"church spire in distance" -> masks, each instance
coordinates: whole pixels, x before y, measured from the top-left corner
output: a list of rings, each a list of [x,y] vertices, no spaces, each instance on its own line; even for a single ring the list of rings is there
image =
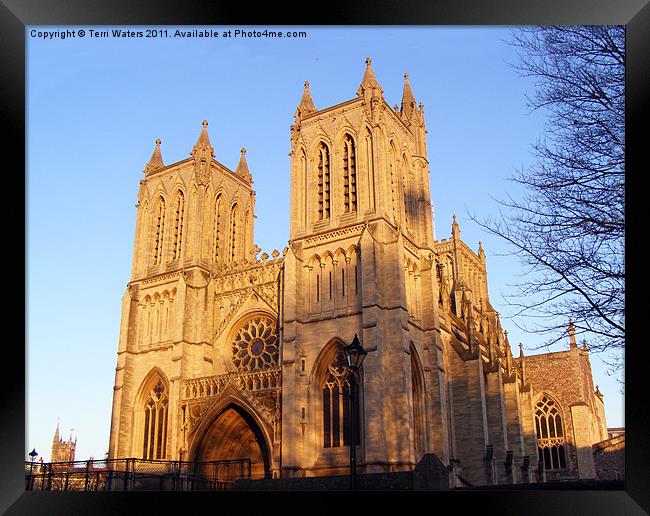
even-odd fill
[[[163,159],[161,153],[160,147],[161,143],[161,139],[156,139],[156,145],[149,162],[148,163],[145,168],[145,175],[148,175],[164,167]]]

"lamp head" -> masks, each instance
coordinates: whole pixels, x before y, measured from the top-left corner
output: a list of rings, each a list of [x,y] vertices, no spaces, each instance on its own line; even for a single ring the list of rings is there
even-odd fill
[[[356,333],[351,344],[348,345],[343,348],[346,358],[347,364],[350,369],[356,370],[360,369],[363,362],[367,354],[367,351],[363,349]]]

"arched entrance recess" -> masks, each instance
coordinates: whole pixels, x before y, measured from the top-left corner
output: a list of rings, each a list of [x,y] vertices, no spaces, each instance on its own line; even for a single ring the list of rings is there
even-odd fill
[[[251,459],[251,479],[270,477],[270,453],[264,436],[259,426],[250,414],[235,403],[231,403],[216,416],[203,435],[196,448],[195,461],[227,461],[245,459]],[[218,465],[218,480],[231,481],[240,478],[240,467],[238,463]],[[207,475],[212,475],[212,470],[203,472]]]

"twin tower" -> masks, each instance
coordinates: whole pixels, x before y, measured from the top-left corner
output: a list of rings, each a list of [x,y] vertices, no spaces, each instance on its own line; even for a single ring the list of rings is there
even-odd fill
[[[251,460],[253,478],[347,474],[350,454],[349,385],[342,366],[342,349],[356,334],[368,354],[361,372],[357,466],[358,472],[411,471],[425,454],[434,454],[449,470],[452,484],[464,480],[479,484],[531,481],[540,456],[534,408],[537,395],[526,380],[523,356],[516,360],[488,297],[485,255],[481,246],[476,254],[461,239],[455,218],[449,240],[434,241],[423,106],[417,104],[406,74],[401,105],[390,108],[368,60],[355,98],[327,108],[317,109],[306,83],[291,129],[291,213],[289,246],[279,252],[261,254],[253,239],[255,196],[244,150],[234,171],[216,160],[205,123],[188,159],[165,166],[158,141],[139,188],[132,273],[123,301],[113,404],[109,453],[110,457],[195,461]],[[563,446],[564,467],[576,466],[566,432],[550,446]]]

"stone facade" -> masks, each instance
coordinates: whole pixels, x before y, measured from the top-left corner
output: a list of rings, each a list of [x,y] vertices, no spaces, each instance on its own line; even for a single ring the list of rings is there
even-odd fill
[[[424,454],[433,454],[449,469],[451,486],[533,482],[545,478],[537,472],[536,407],[543,392],[557,401],[566,428],[563,475],[576,478],[589,469],[580,449],[599,440],[604,421],[601,398],[594,395],[587,351],[570,349],[563,378],[579,388],[574,395],[544,378],[545,366],[551,369],[563,353],[513,358],[508,338],[488,297],[486,258],[480,243],[476,253],[461,240],[459,226],[453,218],[450,239],[434,240],[423,104],[417,105],[406,74],[401,106],[389,107],[369,61],[355,99],[317,110],[306,82],[291,131],[291,215],[289,247],[267,255],[253,243],[255,194],[244,151],[234,172],[215,159],[205,123],[190,158],[165,166],[158,141],[140,184],[132,273],[123,301],[114,394],[109,456],[155,459],[212,460],[251,458],[253,478],[284,478],[347,474],[352,438],[349,424],[350,384],[340,363],[342,348],[357,334],[368,355],[362,367],[359,394],[358,470],[364,474],[414,470]]]

